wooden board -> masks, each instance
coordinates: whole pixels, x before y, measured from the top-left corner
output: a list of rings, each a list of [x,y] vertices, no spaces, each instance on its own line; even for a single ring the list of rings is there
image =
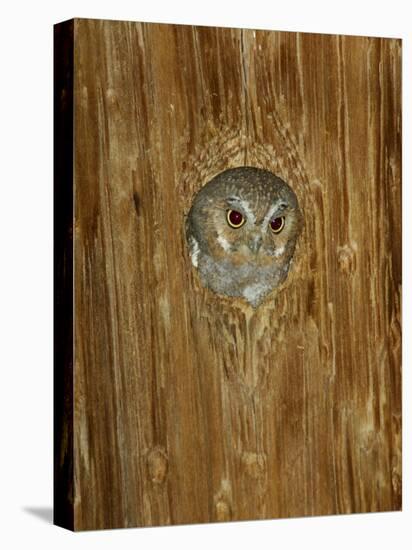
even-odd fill
[[[55,523],[76,530],[401,510],[401,40],[77,19],[55,26],[56,200]],[[265,168],[287,180],[297,195],[306,221],[289,276],[280,289],[255,311],[239,299],[221,297],[203,288],[189,258],[183,225],[195,193],[217,173],[242,164]]]

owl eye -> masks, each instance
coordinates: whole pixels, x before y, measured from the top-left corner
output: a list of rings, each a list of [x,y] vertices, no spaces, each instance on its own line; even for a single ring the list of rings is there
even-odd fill
[[[284,227],[285,223],[285,218],[286,217],[283,216],[274,218],[270,221],[270,225],[272,232],[276,234],[281,232]]]
[[[239,228],[244,225],[245,221],[246,221],[242,213],[238,212],[239,211],[228,209],[226,215],[227,221],[230,227],[235,228]]]

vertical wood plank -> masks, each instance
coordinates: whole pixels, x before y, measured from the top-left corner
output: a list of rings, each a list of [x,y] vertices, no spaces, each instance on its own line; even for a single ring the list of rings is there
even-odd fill
[[[89,20],[75,20],[75,192],[74,231],[75,251],[74,528],[89,529],[392,510],[401,508],[401,332],[400,325],[401,245],[400,170],[401,153],[400,40]],[[255,311],[238,299],[223,298],[204,289],[191,265],[185,241],[184,221],[195,192],[220,170],[245,164],[269,169],[291,183],[306,218],[290,275],[280,289]]]

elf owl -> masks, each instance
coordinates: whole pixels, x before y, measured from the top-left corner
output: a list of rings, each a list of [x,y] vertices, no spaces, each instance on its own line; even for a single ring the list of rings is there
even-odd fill
[[[213,178],[196,195],[186,221],[186,234],[192,264],[198,269],[202,284],[217,293],[233,297],[241,297],[256,308],[272,290],[276,288],[287,276],[297,240],[303,225],[303,220],[296,196],[292,190],[283,180],[266,170],[253,167],[239,167],[224,171]]]

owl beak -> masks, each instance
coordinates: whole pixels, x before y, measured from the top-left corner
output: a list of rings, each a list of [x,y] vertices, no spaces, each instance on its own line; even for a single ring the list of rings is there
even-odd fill
[[[257,254],[261,247],[262,243],[262,236],[260,235],[256,235],[250,240],[249,245],[249,249],[255,254]]]

